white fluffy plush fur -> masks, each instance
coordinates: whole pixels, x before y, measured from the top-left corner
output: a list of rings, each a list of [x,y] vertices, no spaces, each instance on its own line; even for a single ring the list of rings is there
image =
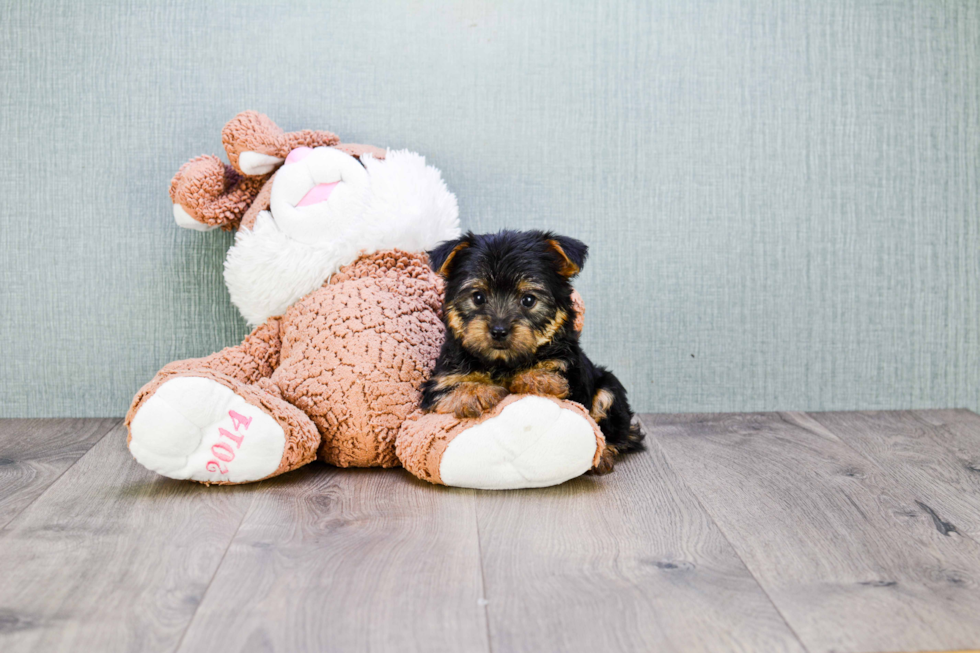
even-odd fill
[[[448,190],[438,169],[425,165],[425,157],[406,150],[389,151],[383,161],[367,156],[361,159],[371,179],[371,191],[363,219],[378,229],[378,241],[372,251],[397,248],[406,251],[429,251],[440,243],[460,236],[457,201],[455,195]]]
[[[359,255],[384,250],[427,251],[444,241],[458,237],[460,233],[456,198],[447,188],[436,168],[426,165],[423,156],[403,150],[388,151],[383,161],[367,156],[361,159],[371,179],[370,195],[361,215],[352,215],[350,225],[357,225],[335,241],[316,246],[299,242],[281,230],[270,212],[261,212],[252,230],[240,229],[225,261],[225,279],[232,300],[250,325],[260,324],[272,316],[282,314],[294,302],[318,288],[341,267],[354,261]]]

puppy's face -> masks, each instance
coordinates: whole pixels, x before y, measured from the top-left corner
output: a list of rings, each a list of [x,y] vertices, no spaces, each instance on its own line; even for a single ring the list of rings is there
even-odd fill
[[[443,244],[430,254],[430,263],[446,279],[445,314],[448,325],[465,349],[485,362],[512,366],[532,360],[540,347],[550,342],[572,318],[570,297],[572,290],[569,279],[576,274],[584,263],[587,250],[585,245],[576,240],[542,232],[505,232],[482,235],[468,234],[460,240]]]

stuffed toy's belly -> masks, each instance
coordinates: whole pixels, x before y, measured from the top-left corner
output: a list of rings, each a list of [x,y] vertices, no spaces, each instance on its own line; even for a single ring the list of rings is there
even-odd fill
[[[424,255],[390,251],[365,256],[339,272],[333,281],[296,303],[283,318],[283,345],[280,363],[270,379],[286,400],[307,413],[323,436],[318,458],[336,466],[399,466],[394,444],[399,428],[419,403],[421,385],[431,372],[445,333],[438,311],[441,298],[441,280],[428,268]]]

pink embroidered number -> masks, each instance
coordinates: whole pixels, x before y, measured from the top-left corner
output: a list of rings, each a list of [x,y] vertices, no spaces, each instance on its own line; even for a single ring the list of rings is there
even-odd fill
[[[229,415],[233,422],[235,429],[244,428],[246,431],[252,420],[252,417],[245,417],[236,412],[232,410],[229,410]]]
[[[235,457],[235,451],[227,442],[220,442],[212,446],[211,451],[215,458],[207,462],[206,469],[211,472],[218,472],[225,475],[230,471],[223,463],[231,463]],[[253,418],[244,416],[233,410],[229,410],[228,414],[232,421],[235,432],[231,432],[223,428],[218,429],[219,435],[226,438],[235,444],[236,449],[240,448],[244,439],[244,435],[237,432],[239,429],[246,432]]]
[[[231,447],[225,443],[219,443],[212,446],[211,451],[217,459],[226,462],[230,462],[235,458],[235,454]]]
[[[228,469],[219,462],[214,460],[210,460],[207,464],[206,467],[208,471],[213,472],[218,471],[222,474],[228,474]]]
[[[230,439],[236,444],[237,448],[240,448],[244,437],[236,433],[232,433],[222,428],[219,428],[219,434]]]

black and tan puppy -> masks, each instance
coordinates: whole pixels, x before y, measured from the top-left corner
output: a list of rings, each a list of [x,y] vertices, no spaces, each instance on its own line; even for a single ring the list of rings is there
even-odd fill
[[[602,431],[608,445],[597,472],[611,472],[616,455],[641,449],[643,435],[633,418],[624,387],[610,371],[594,364],[581,350],[575,329],[571,280],[581,269],[587,256],[587,246],[578,240],[540,231],[502,231],[495,234],[477,235],[470,233],[458,240],[445,242],[429,254],[431,267],[446,279],[444,318],[448,331],[432,377],[423,386],[422,407],[426,410],[473,418],[492,408],[509,393],[548,395],[573,401],[585,406]]]

